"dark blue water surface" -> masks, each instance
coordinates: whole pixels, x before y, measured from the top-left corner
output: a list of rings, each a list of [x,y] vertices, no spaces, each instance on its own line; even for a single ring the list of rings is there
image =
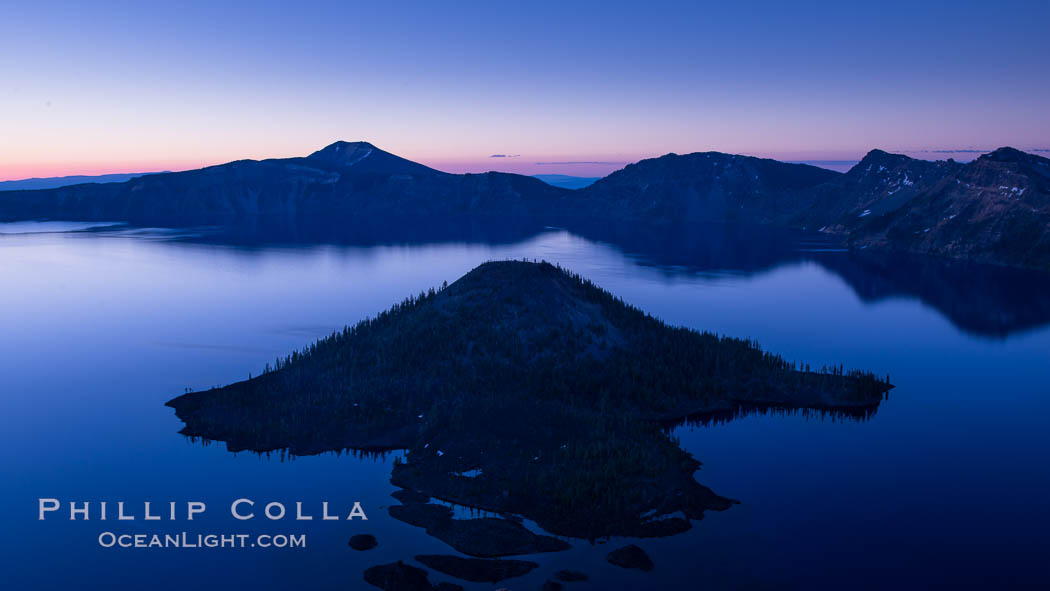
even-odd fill
[[[889,375],[896,388],[871,419],[863,422],[802,413],[753,415],[717,425],[678,427],[681,444],[704,464],[695,478],[716,492],[742,502],[723,513],[711,512],[684,535],[640,541],[657,565],[653,573],[622,570],[605,562],[604,555],[623,540],[595,543],[572,539],[572,551],[528,557],[542,566],[528,575],[495,585],[463,583],[470,589],[536,589],[559,568],[583,569],[592,579],[566,588],[908,588],[994,586],[1050,581],[1047,534],[1050,524],[1050,290],[1045,276],[917,259],[845,253],[813,237],[781,236],[769,230],[712,226],[678,230],[505,228],[482,221],[444,226],[434,222],[390,236],[325,232],[111,229],[81,231],[92,224],[32,223],[0,225],[0,371],[4,528],[1,556],[6,589],[366,588],[361,572],[369,566],[426,553],[454,553],[446,544],[388,516],[392,453],[377,458],[330,454],[290,459],[227,452],[223,444],[202,445],[177,434],[182,425],[163,403],[188,388],[200,389],[244,379],[278,357],[421,290],[455,279],[485,260],[529,257],[557,262],[668,322],[756,339],[767,349],[815,365],[840,363]],[[306,549],[124,549],[99,547],[98,536],[102,533],[306,533]],[[68,510],[37,520],[39,497],[85,501],[126,501],[137,521],[68,521]],[[293,506],[299,499],[315,521],[233,520],[227,506],[238,497]],[[205,501],[208,512],[193,521],[141,521],[142,502]],[[322,500],[344,515],[355,500],[363,503],[369,521],[318,521]],[[380,547],[366,553],[350,550],[346,540],[355,533],[375,533]],[[453,580],[433,572],[432,581]]]

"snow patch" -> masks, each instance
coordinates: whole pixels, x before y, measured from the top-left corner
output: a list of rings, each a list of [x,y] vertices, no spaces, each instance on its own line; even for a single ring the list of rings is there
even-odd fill
[[[347,163],[347,166],[351,166],[358,163],[372,154],[372,148],[367,148],[364,154]]]

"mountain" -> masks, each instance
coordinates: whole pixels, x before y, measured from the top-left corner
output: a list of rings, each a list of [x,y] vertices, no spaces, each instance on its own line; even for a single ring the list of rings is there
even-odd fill
[[[1050,270],[1050,160],[1005,147],[966,163],[919,160],[874,149],[845,174],[813,166],[714,152],[662,156],[637,162],[577,190],[561,189],[537,178],[508,173],[448,174],[399,157],[364,142],[337,142],[305,157],[234,162],[193,171],[151,174],[120,183],[82,184],[46,190],[0,192],[0,220],[48,219],[125,221],[173,226],[191,220],[258,216],[344,218],[384,214],[422,216],[471,214],[530,215],[556,223],[561,219],[690,223],[725,221],[768,224],[828,233],[855,249],[911,252],[979,262]]]
[[[891,165],[879,169],[873,161],[870,167],[863,161],[848,173],[847,193],[852,208],[833,221],[830,230],[844,233],[848,244],[854,248],[913,252],[973,261],[1050,270],[1050,160],[1009,148],[1000,148],[963,165],[953,161],[929,162],[898,156]],[[868,156],[883,162],[886,157],[875,153]]]
[[[91,176],[72,176],[22,179],[18,180],[0,181],[0,191],[49,189],[78,184],[91,183],[111,183],[124,182],[130,179],[151,174],[159,174],[154,172],[144,172],[142,173],[110,174]]]
[[[743,221],[779,224],[811,203],[813,190],[840,177],[839,173],[809,165],[784,163],[774,160],[712,152],[683,155],[670,154],[632,164],[603,178],[579,192],[581,197],[591,202],[591,210],[615,217],[664,221]]]
[[[1011,148],[1000,148],[969,163],[921,160],[874,149],[845,174],[809,166],[719,153],[673,154],[642,161],[617,171],[578,192],[582,199],[572,202],[598,216],[666,222],[735,221],[777,225],[832,234],[854,249],[917,253],[976,262],[1050,270],[1050,160]]]
[[[443,174],[436,170],[378,149],[370,143],[337,141],[307,156],[303,161],[319,168],[347,173],[361,174],[366,173],[392,175],[430,174],[437,175]]]
[[[304,158],[245,160],[190,171],[158,174],[132,179],[124,183],[77,185],[42,191],[12,191],[0,193],[0,219],[40,219],[113,220],[170,223],[193,218],[262,215],[363,215],[379,213],[446,214],[469,212],[534,213],[556,209],[559,203],[572,198],[573,193],[525,176],[493,172],[461,175],[444,173],[390,154],[366,142],[337,142]]]
[[[659,422],[693,415],[732,412],[744,407],[811,408],[862,414],[873,410],[892,386],[871,374],[833,369],[814,372],[794,365],[748,341],[668,326],[585,280],[548,264],[504,261],[483,264],[447,287],[423,293],[293,354],[258,376],[224,387],[184,394],[167,403],[185,423],[184,435],[226,441],[228,448],[310,454],[344,449],[369,450],[407,449],[405,460],[396,462],[391,481],[423,499],[435,497],[496,513],[507,512],[525,516],[553,534],[590,538],[609,535],[655,536],[681,532],[707,509],[727,509],[730,502],[698,484],[691,475],[700,465],[670,439]],[[392,515],[456,544],[477,536],[473,528],[454,519],[447,508],[418,501],[389,509]]]
[[[580,177],[556,174],[533,175],[533,176],[553,186],[569,189],[579,189],[590,185],[599,180],[598,177]]]
[[[870,215],[878,216],[907,204],[911,199],[960,165],[954,162],[918,160],[880,150],[872,150],[862,160],[843,175],[838,175],[826,185],[815,189],[812,194],[813,199],[808,206],[786,220],[787,225],[817,229],[831,233],[846,233],[856,226],[856,221]]]
[[[366,142],[337,142],[303,158],[245,160],[184,172],[157,174],[112,184],[85,184],[40,191],[12,191],[0,193],[0,219],[43,219],[110,220],[174,223],[187,219],[218,216],[289,215],[345,216],[379,214],[423,215],[469,213],[526,214],[650,220],[739,220],[777,222],[807,205],[807,191],[840,175],[822,168],[712,152],[680,156],[672,154],[632,164],[585,188],[574,191],[553,186],[537,178],[498,172],[459,175],[441,172],[385,152]]]

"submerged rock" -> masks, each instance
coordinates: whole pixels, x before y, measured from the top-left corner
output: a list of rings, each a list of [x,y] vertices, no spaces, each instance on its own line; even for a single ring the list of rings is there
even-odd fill
[[[355,550],[362,551],[369,550],[375,548],[378,544],[375,536],[368,534],[358,534],[360,535],[355,535],[350,538],[348,545]]]
[[[526,574],[538,566],[536,562],[517,560],[502,560],[471,558],[466,558],[450,555],[421,555],[414,557],[417,561],[433,569],[457,578],[474,582],[497,582],[510,578],[518,577]]]
[[[391,496],[403,503],[425,503],[430,500],[430,496],[417,491],[406,489],[400,489],[390,494]]]
[[[442,505],[409,503],[411,504],[391,506],[388,511],[391,516],[399,520],[425,529],[427,533],[447,543],[458,551],[471,556],[487,558],[560,551],[570,548],[569,544],[559,539],[533,533],[519,523],[498,518],[453,519],[451,509]]]
[[[429,582],[427,572],[420,568],[411,566],[399,561],[398,562],[370,567],[364,573],[364,580],[370,584],[386,591],[430,591],[434,588]]]
[[[545,581],[541,588],[541,591],[560,591],[563,589],[563,585],[556,581],[547,580],[549,581]]]
[[[580,571],[570,570],[561,570],[555,573],[555,578],[564,582],[572,582],[587,581],[589,577],[584,573]]]
[[[625,568],[637,569],[648,572],[654,570],[654,565],[651,559],[643,549],[636,545],[632,544],[613,551],[607,554],[606,559],[611,564]]]

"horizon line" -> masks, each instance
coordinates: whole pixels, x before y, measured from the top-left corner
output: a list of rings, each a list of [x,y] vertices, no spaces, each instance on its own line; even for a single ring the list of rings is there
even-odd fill
[[[559,174],[581,178],[603,177],[630,164],[671,154],[683,155],[706,152],[733,153],[716,150],[695,150],[688,152],[665,152],[661,154],[623,160],[593,159],[565,160],[535,160],[516,155],[512,158],[489,155],[483,156],[412,159],[390,152],[395,155],[441,171],[456,174],[495,172],[507,172],[529,176],[545,174]],[[222,165],[241,160],[257,161],[290,158],[277,156],[257,159],[239,158],[212,163],[183,161],[177,166],[144,166],[139,172],[133,166],[118,168],[93,164],[71,165],[75,167],[51,174],[35,172],[28,176],[16,174],[0,176],[0,183],[21,182],[40,180],[56,180],[71,177],[97,177],[113,175],[140,175],[184,172]],[[893,154],[912,155],[930,154],[939,156],[953,154],[976,157],[1006,146],[991,148],[967,146],[958,148],[933,148],[899,149],[872,148],[862,153],[858,150],[831,150],[827,152],[846,152],[860,155],[852,158],[838,157],[791,158],[792,154],[808,152],[803,150],[772,152],[766,151],[744,151],[734,154],[777,160],[784,163],[812,165],[833,170],[859,162],[865,154],[877,149]],[[605,168],[617,167],[602,173],[583,174],[576,170],[558,172],[550,169],[526,173],[520,170],[532,166],[589,166]],[[1048,147],[1016,148],[1024,152],[1040,154],[1050,152]],[[366,143],[385,151],[369,141],[352,142],[336,140],[319,149],[338,143]],[[30,166],[32,170],[46,169],[48,164]],[[495,160],[504,166],[491,168]],[[936,160],[941,158],[919,158]]]

